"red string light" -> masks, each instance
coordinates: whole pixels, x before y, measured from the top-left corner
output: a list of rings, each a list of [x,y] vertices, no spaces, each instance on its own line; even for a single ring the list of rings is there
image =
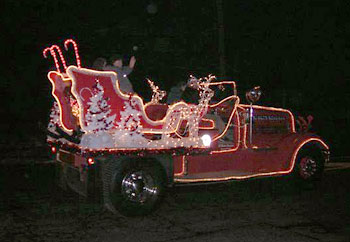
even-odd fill
[[[174,178],[175,183],[176,182],[182,183],[184,182],[188,183],[195,182],[200,182],[221,181],[234,180],[239,180],[257,177],[271,176],[282,175],[288,174],[292,172],[295,166],[296,159],[300,149],[310,142],[314,142],[317,143],[322,146],[325,150],[329,150],[329,148],[327,144],[319,138],[315,137],[312,137],[305,140],[297,146],[291,158],[289,164],[291,165],[286,169],[282,169],[278,171],[268,172],[257,173],[246,175],[238,175],[221,177],[205,178],[195,178],[191,179],[185,178]],[[180,174],[183,172],[179,173]]]
[[[73,129],[66,127],[65,123],[63,120],[63,110],[62,103],[60,99],[55,93],[56,89],[56,84],[55,80],[62,83],[59,84],[64,85],[65,85],[64,82],[71,82],[71,79],[67,78],[64,77],[64,74],[53,71],[50,71],[48,74],[48,78],[51,83],[53,87],[51,93],[57,102],[59,108],[60,118],[60,122],[62,126],[63,130],[64,130],[69,133],[73,131]]]
[[[80,57],[78,51],[78,47],[76,43],[73,39],[67,39],[64,43],[65,48],[68,52],[68,45],[70,42],[73,46],[75,54],[77,65],[80,69],[81,68],[81,64]]]
[[[66,62],[63,55],[61,50],[59,46],[55,45],[52,45],[50,48],[50,52],[53,51],[54,53],[54,50],[57,50],[58,54],[59,52],[60,59],[62,63],[64,69],[64,73],[65,72],[67,68],[66,63]]]
[[[64,69],[64,73],[67,68],[65,60],[61,50],[59,46],[55,45],[50,46],[52,47],[48,47],[43,50],[43,55],[46,59],[47,57],[47,52],[50,51],[51,56],[54,58],[55,66],[58,72],[61,73],[61,72],[58,59],[56,54],[55,51],[55,49],[58,53]]]
[[[51,56],[54,58],[55,66],[58,72],[61,73],[62,73],[60,69],[59,62],[55,51],[57,51],[58,54],[62,63],[64,70],[65,73],[67,68],[67,67],[65,59],[59,46],[55,45],[50,46],[52,47],[48,47],[43,50],[43,55],[46,59],[48,57],[47,54],[48,51],[50,51]],[[65,49],[68,50],[68,45],[71,44],[73,45],[74,50],[76,58],[77,65],[80,69],[81,65],[80,57],[78,51],[78,47],[76,43],[73,39],[67,39],[64,43]]]
[[[47,58],[47,52],[50,51],[50,47],[48,47],[44,49],[42,53],[43,53],[44,58]]]

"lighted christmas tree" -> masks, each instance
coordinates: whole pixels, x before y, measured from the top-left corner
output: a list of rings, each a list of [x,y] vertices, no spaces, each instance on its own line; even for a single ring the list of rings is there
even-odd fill
[[[92,91],[92,95],[93,94],[88,103],[88,109],[86,115],[86,121],[87,123],[86,128],[87,132],[92,133],[98,133],[110,130],[113,126],[115,120],[116,114],[109,116],[111,112],[110,106],[104,96],[104,90],[101,84],[96,80],[97,82]]]
[[[134,101],[126,101],[124,106],[125,108],[124,110],[120,112],[121,116],[120,120],[121,121],[116,124],[120,127],[120,129],[128,131],[131,135],[134,134],[140,134],[141,132],[142,127],[140,119],[140,112],[134,108],[136,104],[132,102]]]
[[[134,100],[129,100],[124,102],[124,110],[120,112],[120,122],[116,123],[119,128],[118,130],[114,132],[114,139],[116,147],[144,147],[148,144],[148,140],[143,137],[142,130],[142,126],[141,122],[140,111],[136,109],[136,104]]]

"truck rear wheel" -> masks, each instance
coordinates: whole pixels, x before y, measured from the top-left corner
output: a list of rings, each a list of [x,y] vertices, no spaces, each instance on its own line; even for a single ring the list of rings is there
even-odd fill
[[[157,205],[163,196],[164,188],[164,173],[161,167],[156,165],[150,164],[150,162],[136,161],[138,162],[130,161],[124,161],[122,166],[115,169],[111,174],[110,183],[108,187],[107,207],[110,211],[114,212],[118,211],[122,214],[127,216],[144,215],[150,213]]]

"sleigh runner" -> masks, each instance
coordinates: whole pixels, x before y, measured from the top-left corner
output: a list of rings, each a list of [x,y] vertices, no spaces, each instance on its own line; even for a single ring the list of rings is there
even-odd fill
[[[290,110],[253,105],[260,98],[260,88],[255,88],[246,93],[248,104],[241,104],[234,81],[216,81],[214,76],[198,79],[191,76],[188,83],[198,94],[198,104],[193,104],[180,100],[170,105],[159,103],[165,95],[152,81],[148,81],[153,92],[152,100],[146,104],[138,94],[122,93],[118,83],[118,73],[107,71],[98,71],[81,67],[77,46],[73,40],[67,40],[65,46],[73,44],[76,55],[77,65],[67,66],[61,50],[55,45],[44,50],[44,56],[49,52],[54,59],[57,71],[49,72],[48,77],[52,85],[52,94],[55,100],[50,117],[48,141],[53,155],[61,171],[60,180],[74,190],[88,197],[91,190],[100,192],[106,207],[113,212],[119,211],[126,214],[142,214],[150,212],[161,199],[164,187],[182,184],[236,180],[258,177],[286,175],[290,174],[303,181],[311,181],[320,178],[324,165],[328,161],[329,149],[326,143],[315,134],[296,132],[294,117]],[[214,89],[223,89],[232,90],[230,95],[214,101]],[[64,69],[61,73],[59,61]]]

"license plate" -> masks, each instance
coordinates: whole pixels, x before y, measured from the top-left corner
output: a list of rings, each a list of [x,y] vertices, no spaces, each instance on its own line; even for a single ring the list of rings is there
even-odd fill
[[[58,160],[62,162],[67,163],[73,165],[74,165],[75,158],[74,154],[61,150],[60,150],[58,154],[57,159]]]
[[[71,153],[63,150],[60,150],[58,153],[57,160],[67,164],[69,164],[75,167],[80,168],[84,165],[86,165],[86,160],[85,158]]]

